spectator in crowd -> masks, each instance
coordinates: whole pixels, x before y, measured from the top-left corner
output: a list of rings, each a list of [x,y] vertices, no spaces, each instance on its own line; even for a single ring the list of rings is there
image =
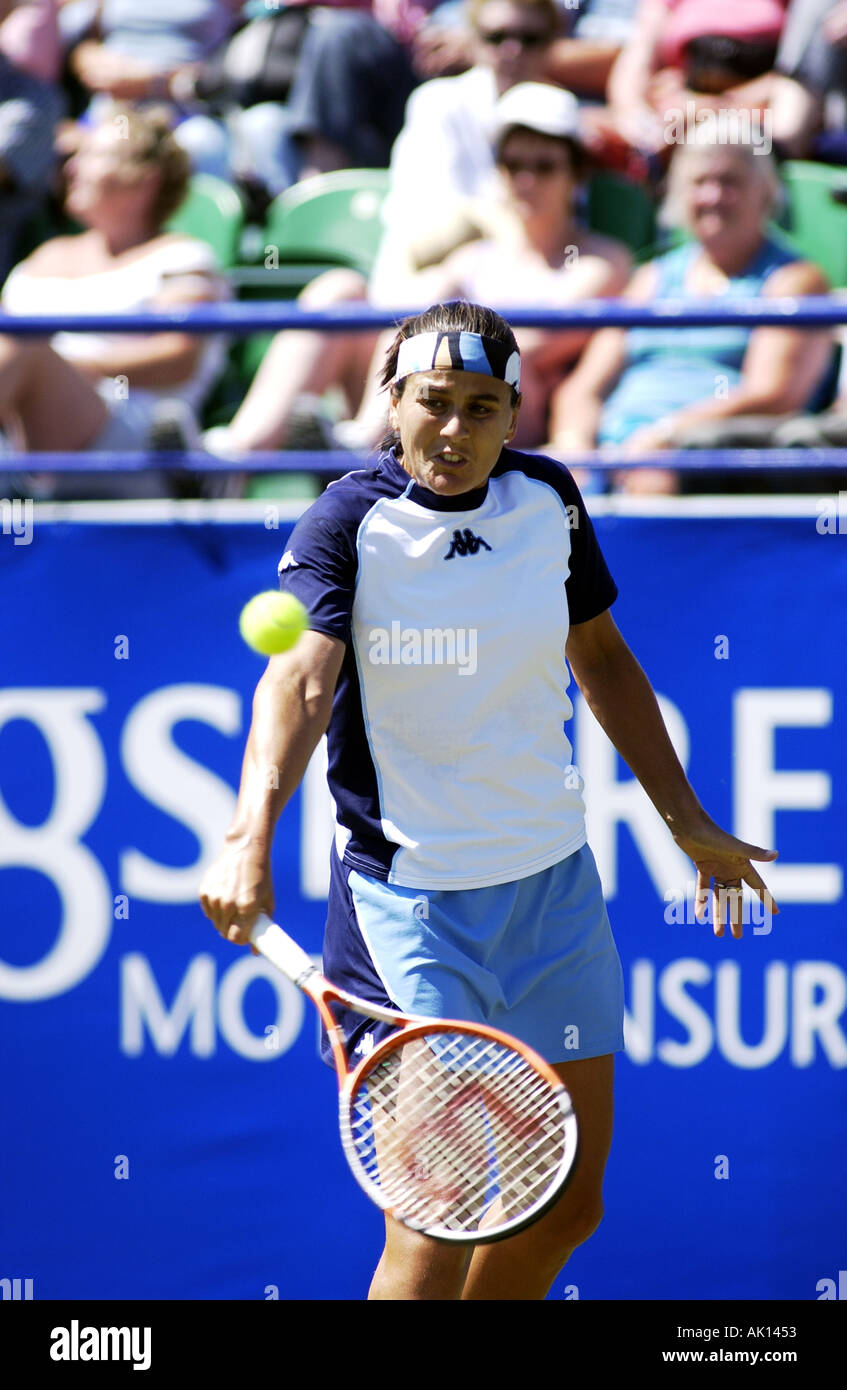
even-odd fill
[[[420,304],[458,299],[489,304],[506,314],[511,307],[550,309],[622,292],[632,270],[630,254],[622,244],[578,226],[575,207],[580,182],[586,171],[586,156],[581,143],[578,105],[574,95],[550,84],[522,83],[507,90],[495,109],[493,150],[505,197],[476,221],[489,224],[489,235],[469,241],[436,265],[394,288],[390,302]],[[554,331],[531,328],[516,330],[523,362],[522,407],[516,447],[537,447],[546,443],[549,399],[591,336],[584,330]],[[342,441],[360,448],[375,446],[385,429],[385,400],[368,391],[358,419],[338,432]],[[391,332],[377,345],[376,362],[382,361]],[[374,367],[367,380],[372,384],[378,375]]]
[[[0,50],[18,69],[43,82],[58,85],[62,74],[63,58],[58,19],[58,0],[0,0]]]
[[[172,82],[181,73],[204,63],[232,32],[243,0],[104,0],[92,5],[83,0],[74,0],[60,10],[60,23],[67,46],[69,70],[91,98],[87,117],[93,121],[111,100],[134,102],[172,102]],[[229,172],[229,138],[221,123],[201,114],[188,115],[172,103],[172,118],[179,131],[177,138],[189,154],[193,168],[226,178]]]
[[[406,103],[415,81],[408,53],[398,39],[366,9],[356,6],[309,5],[296,2],[252,18],[209,62],[182,70],[171,79],[171,92],[185,107],[219,116],[230,145],[228,156],[233,176],[270,198],[309,174],[345,167],[387,167],[393,143],[401,127]]]
[[[847,164],[847,3],[843,0],[791,0],[777,58],[778,79],[773,98],[772,117],[774,142],[783,155],[793,158],[813,158]]]
[[[16,67],[4,51],[0,50],[0,279],[5,277],[14,261],[20,237],[28,221],[42,204],[54,165],[53,142],[54,129],[62,111],[61,99],[56,87]]]
[[[384,209],[386,231],[375,276],[381,279],[383,265],[392,277],[398,260],[411,243],[431,236],[445,243],[445,227],[455,217],[460,224],[467,199],[490,196],[498,187],[491,143],[491,129],[496,102],[510,87],[525,81],[542,81],[550,48],[560,31],[560,16],[554,0],[469,0],[468,15],[474,37],[475,65],[459,76],[432,79],[416,89],[409,100],[405,122],[391,153],[391,188]]]
[[[387,302],[409,306],[452,297],[483,302],[502,309],[518,305],[547,309],[620,292],[629,279],[630,255],[621,244],[578,227],[573,206],[585,159],[578,137],[578,110],[575,98],[561,88],[527,82],[509,89],[496,106],[494,148],[503,193],[486,218],[499,237],[473,240],[418,276],[396,283]],[[387,400],[376,388],[378,366],[385,356],[381,339],[375,348],[376,368],[369,367],[374,335],[281,334],[275,339],[242,406],[223,436],[216,431],[209,445],[236,451],[273,447],[285,441],[298,397],[305,393],[318,394],[332,383],[354,380],[351,404],[364,395],[357,420],[337,429],[336,439],[351,447],[368,448],[377,444],[387,425]],[[522,407],[518,447],[539,447],[547,437],[547,409],[550,396],[587,340],[586,331],[519,330],[523,366]],[[364,282],[346,277],[347,298],[365,295]],[[322,283],[340,287],[339,275],[331,271]],[[314,306],[319,288],[316,281],[309,300]]]
[[[165,113],[116,108],[88,132],[70,165],[67,210],[87,231],[48,240],[12,272],[3,290],[3,308],[10,314],[133,312],[187,305],[221,297],[212,253],[205,243],[163,229],[185,195],[189,175],[188,158],[172,137]],[[50,341],[0,334],[0,419],[14,441],[30,451],[113,451],[149,447],[161,402],[176,400],[187,409],[198,407],[220,369],[223,346],[217,339],[168,331],[148,334],[59,333]],[[61,475],[34,485],[34,489],[55,496],[159,496],[168,486],[157,474],[102,475]]]
[[[581,99],[603,102],[610,71],[631,31],[637,0],[574,0],[566,5],[557,0],[563,21],[563,30],[549,47],[544,72],[545,81],[565,86]],[[476,60],[474,31],[464,20],[465,6],[457,3],[438,6],[429,19],[418,27],[413,39],[415,69],[424,77],[455,75],[467,70]]]
[[[671,328],[603,329],[594,336],[574,371],[558,391],[553,406],[552,448],[562,455],[610,445],[632,458],[688,442],[688,435],[747,414],[779,415],[806,407],[825,378],[833,354],[830,332],[787,328],[684,327],[677,325]],[[638,269],[625,296],[631,300],[742,297],[782,298],[826,293],[828,286],[822,271],[769,238],[767,220],[779,195],[778,178],[771,158],[752,145],[719,146],[702,138],[678,147],[671,165],[669,191],[671,221],[684,225],[693,239]],[[666,469],[637,469],[619,473],[618,484],[624,491],[673,493],[680,490],[680,476]]]
[[[566,6],[566,14],[574,16],[573,24],[566,35],[556,40],[550,51],[547,68],[548,80],[557,82],[574,92],[578,97],[600,102],[604,102],[611,72],[623,48],[632,36],[638,0],[583,0],[577,6]]]
[[[648,154],[663,152],[679,139],[677,112],[682,112],[690,119],[706,109],[760,112],[769,106],[773,90],[773,69],[785,14],[785,0],[688,0],[641,0],[632,35],[613,67],[608,84],[609,118],[612,129],[633,147]]]

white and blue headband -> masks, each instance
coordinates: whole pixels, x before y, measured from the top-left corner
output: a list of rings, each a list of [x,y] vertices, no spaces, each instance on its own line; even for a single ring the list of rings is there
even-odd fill
[[[520,357],[518,352],[503,343],[481,334],[464,331],[434,331],[413,336],[401,341],[393,381],[397,383],[413,373],[435,369],[460,370],[479,373],[497,378],[519,391],[520,387]]]

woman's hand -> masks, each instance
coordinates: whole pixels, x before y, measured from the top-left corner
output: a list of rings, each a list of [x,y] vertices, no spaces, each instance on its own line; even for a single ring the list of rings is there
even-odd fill
[[[223,938],[238,945],[249,945],[249,932],[261,912],[273,917],[274,899],[269,850],[247,844],[240,840],[227,842],[222,852],[204,875],[200,890],[201,907]]]
[[[652,453],[670,447],[673,442],[673,427],[671,419],[667,417],[649,425],[641,426],[628,436],[621,446],[621,453],[623,457],[634,457],[640,455]]]
[[[750,861],[771,862],[777,858],[777,853],[739,840],[721,829],[704,812],[702,820],[695,829],[673,834],[675,841],[692,860],[698,871],[694,913],[700,921],[704,920],[710,893],[715,893],[714,932],[716,937],[723,937],[726,924],[729,919],[733,938],[742,938],[742,892],[744,883],[751,887],[762,903],[767,915],[778,913],[778,908],[765,884]]]
[[[629,494],[672,495],[680,491],[678,474],[669,468],[645,467],[636,469],[622,470],[614,475],[613,481],[615,489]],[[643,426],[632,433],[618,449],[619,458],[637,458],[666,449],[672,445],[672,428],[669,420],[665,419],[648,426]]]

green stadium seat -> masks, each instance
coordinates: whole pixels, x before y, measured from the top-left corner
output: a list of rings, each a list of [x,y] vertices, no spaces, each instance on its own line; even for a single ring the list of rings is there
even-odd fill
[[[382,231],[381,210],[390,183],[388,170],[339,170],[304,180],[281,193],[269,207],[261,239],[262,265],[240,267],[228,278],[241,299],[293,298],[322,271],[336,267],[353,268],[367,276],[374,262]],[[246,336],[236,354],[245,390],[255,374],[274,335],[267,333]]]
[[[249,478],[245,486],[244,497],[253,500],[292,500],[312,502],[319,496],[322,490],[322,484],[314,474],[302,472],[256,474]]]
[[[653,245],[656,234],[656,201],[649,190],[618,175],[601,170],[590,178],[587,191],[587,218],[591,230],[616,238],[624,243],[636,254]]]
[[[278,196],[269,208],[265,225],[266,245],[276,248],[279,264],[301,262],[312,265],[316,263],[354,268],[367,275],[374,262],[382,232],[381,211],[389,185],[389,170],[351,170],[347,169],[315,176],[297,183]]]
[[[835,288],[847,287],[847,206],[832,200],[832,189],[847,189],[847,171],[843,167],[826,165],[808,161],[786,161],[781,168],[782,180],[786,190],[788,206],[780,222],[795,248],[822,268]]]
[[[183,202],[167,223],[167,229],[195,237],[208,243],[214,250],[222,270],[230,269],[238,262],[244,222],[244,207],[239,193],[228,183],[211,175],[197,174],[192,177],[188,194]]]

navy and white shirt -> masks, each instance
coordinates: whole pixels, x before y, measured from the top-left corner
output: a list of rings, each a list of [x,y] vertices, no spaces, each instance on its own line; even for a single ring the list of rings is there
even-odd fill
[[[564,726],[573,713],[564,651],[570,624],[585,622],[606,610],[618,595],[578,490],[565,465],[505,448],[486,485],[456,497],[437,496],[413,481],[392,452],[331,485],[298,521],[280,565],[280,585],[306,604],[312,629],[347,643],[328,732],[329,784],[336,806],[338,850],[346,865],[382,880],[417,889],[463,889],[499,884],[535,874],[573,853],[585,842],[584,807]]]

